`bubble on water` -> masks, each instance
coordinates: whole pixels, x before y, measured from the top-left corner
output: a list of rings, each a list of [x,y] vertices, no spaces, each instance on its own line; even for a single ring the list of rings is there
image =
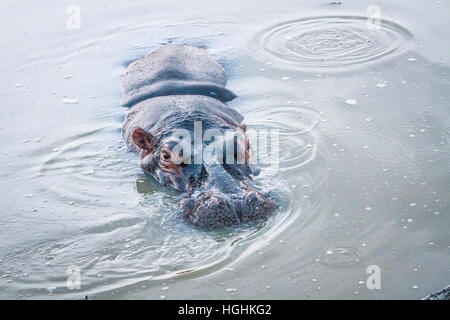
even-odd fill
[[[281,80],[285,81],[290,79],[290,77],[286,76],[284,77],[282,77]]]
[[[50,294],[51,293],[55,290],[56,290],[56,287],[52,286],[48,287],[47,286],[47,290]]]
[[[376,87],[382,88],[386,87],[386,84],[384,83],[379,83],[375,85],[378,86]]]
[[[408,58],[407,60],[410,62],[414,62],[418,60],[415,58]]]
[[[66,74],[68,75],[64,75],[64,79],[68,79],[72,78],[72,74]]]
[[[419,289],[419,286],[418,285],[414,285],[413,284],[412,289],[417,290],[415,289]]]
[[[238,290],[234,288],[228,288],[227,287],[226,292],[235,292]]]
[[[257,35],[254,41],[255,52],[261,59],[266,60],[270,57],[279,60],[279,66],[284,67],[306,69],[324,69],[328,71],[334,69],[339,70],[343,67],[358,65],[401,53],[410,45],[413,36],[407,29],[395,23],[381,19],[378,29],[367,29],[367,17],[351,16],[323,16],[321,17],[312,17],[281,23],[264,30]]]
[[[357,105],[358,103],[359,102],[355,99],[347,99],[346,102],[347,104],[352,105]]]

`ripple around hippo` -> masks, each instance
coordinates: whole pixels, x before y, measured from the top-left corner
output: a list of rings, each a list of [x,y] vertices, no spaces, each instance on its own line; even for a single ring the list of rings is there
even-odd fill
[[[288,66],[303,69],[327,69],[357,65],[397,54],[406,49],[413,38],[412,34],[405,28],[392,22],[380,19],[378,24],[370,24],[368,17],[352,16],[328,16],[307,18],[286,22],[273,26],[260,32],[254,40],[257,54],[265,61],[275,58],[281,64],[288,64]]]

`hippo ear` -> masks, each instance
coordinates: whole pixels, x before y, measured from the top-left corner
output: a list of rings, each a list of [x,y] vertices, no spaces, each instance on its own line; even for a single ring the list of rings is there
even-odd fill
[[[153,136],[149,133],[139,127],[138,127],[133,130],[132,135],[132,139],[135,145],[144,150],[145,150],[150,153],[153,152],[155,146]]]

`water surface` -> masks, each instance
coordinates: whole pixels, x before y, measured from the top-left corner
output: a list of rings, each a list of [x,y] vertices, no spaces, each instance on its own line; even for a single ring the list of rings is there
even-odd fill
[[[66,25],[68,3],[30,3],[6,2],[1,5],[11,18],[2,21],[1,81],[3,111],[0,117],[1,146],[0,285],[0,298],[147,298],[151,299],[274,298],[299,299],[312,298],[420,298],[450,283],[449,230],[450,157],[449,64],[449,1],[379,2],[381,13],[380,28],[370,28],[367,24],[369,1],[345,1],[340,5],[331,5],[324,1],[247,3],[138,1],[124,3],[80,1],[81,29],[70,30]],[[127,151],[119,132],[126,110],[120,106],[120,80],[130,62],[171,41],[206,48],[229,74],[228,88],[240,96],[229,104],[243,114],[249,127],[280,130],[280,170],[264,168],[258,180],[280,190],[282,207],[267,220],[217,231],[201,231],[185,223],[174,208],[180,194],[159,186],[138,168],[138,157]],[[369,290],[366,286],[367,266],[378,265],[381,271],[381,290]],[[69,289],[65,283],[73,266],[81,271],[81,288]]]

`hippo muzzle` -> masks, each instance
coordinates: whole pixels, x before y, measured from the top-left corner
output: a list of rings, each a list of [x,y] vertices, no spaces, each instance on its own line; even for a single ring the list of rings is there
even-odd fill
[[[215,158],[206,156],[202,172],[206,173],[207,177],[204,181],[203,185],[196,187],[192,193],[178,203],[178,205],[184,218],[193,224],[205,228],[214,228],[233,225],[253,220],[264,216],[277,206],[272,199],[270,193],[259,189],[253,182],[249,173],[253,172],[250,166],[246,165],[236,165],[232,166],[219,163]]]
[[[237,195],[235,194],[229,195],[216,190],[200,192],[182,200],[178,204],[183,215],[183,217],[196,226],[207,228],[214,228],[233,225],[263,217],[275,207],[273,201],[269,199],[268,195],[260,191],[250,191]]]

